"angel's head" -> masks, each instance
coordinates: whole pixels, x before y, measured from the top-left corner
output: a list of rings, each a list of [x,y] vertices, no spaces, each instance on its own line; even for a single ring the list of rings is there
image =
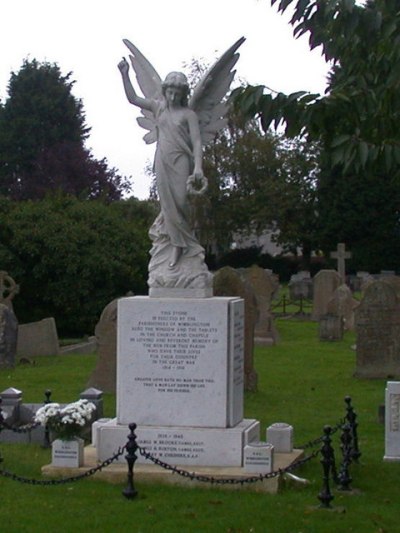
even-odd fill
[[[170,72],[166,77],[162,84],[162,92],[167,101],[171,98],[177,98],[177,103],[185,108],[188,104],[189,84],[187,78],[184,73],[178,72]]]

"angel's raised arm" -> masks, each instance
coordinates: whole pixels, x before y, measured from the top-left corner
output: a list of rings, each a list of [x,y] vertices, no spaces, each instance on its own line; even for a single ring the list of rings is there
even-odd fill
[[[130,103],[148,111],[153,111],[153,102],[151,99],[140,97],[136,92],[131,82],[129,75],[129,65],[126,59],[124,58],[119,62],[118,67],[121,73],[124,88],[125,92],[127,98]]]

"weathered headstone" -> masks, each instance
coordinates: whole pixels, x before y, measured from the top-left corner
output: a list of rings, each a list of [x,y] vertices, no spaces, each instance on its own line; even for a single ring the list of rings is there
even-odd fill
[[[399,288],[389,281],[378,280],[370,284],[366,290],[364,297],[355,312],[356,339],[356,376],[370,378],[383,378],[400,376],[400,307]]]
[[[341,316],[333,315],[328,313],[320,317],[319,324],[319,339],[322,341],[335,341],[342,340],[343,336],[343,319]]]
[[[328,304],[333,295],[334,291],[338,288],[341,283],[340,275],[334,270],[326,270],[324,269],[319,271],[313,279],[313,309],[311,318],[318,321],[322,316],[327,314],[328,310]]]
[[[353,297],[350,288],[345,284],[341,284],[335,291],[328,304],[327,310],[329,314],[339,317],[343,320],[343,326],[344,330],[354,330],[354,309],[360,304]]]
[[[247,281],[234,269],[230,267],[223,267],[214,274],[213,289],[215,296],[237,296],[244,299],[244,390],[253,391],[257,390],[257,384],[258,378],[256,370],[254,368],[254,336],[255,326],[258,316],[257,302],[252,288],[249,282]]]
[[[8,275],[8,273],[4,271],[0,271],[0,303],[5,305],[11,309],[13,309],[12,301],[14,297],[19,291],[19,286],[15,282],[12,277]]]
[[[15,365],[15,361],[17,342],[18,323],[13,311],[9,307],[4,304],[0,304],[0,368],[13,368]]]
[[[279,277],[278,275],[274,273],[272,269],[264,269],[264,270],[270,277],[273,289],[272,294],[272,300],[278,300],[279,298],[279,292],[280,288]]]
[[[313,282],[311,279],[310,273],[306,271],[301,271],[296,274],[293,274],[291,277],[288,285],[289,289],[289,296],[290,300],[294,301],[303,300],[301,299],[307,300],[312,299],[313,295]]]
[[[116,393],[116,361],[117,339],[117,309],[118,299],[114,299],[105,307],[95,328],[95,334],[97,342],[97,353],[98,357],[96,366],[91,375],[88,382],[88,387],[95,387],[100,389],[105,392]]]
[[[256,342],[261,344],[268,345],[274,344],[278,339],[278,334],[276,329],[271,311],[271,302],[273,297],[274,287],[275,284],[272,276],[259,266],[253,265],[252,267],[240,269],[239,272],[250,284],[253,290],[257,305],[258,315],[255,325],[254,334]]]
[[[346,279],[346,275],[345,260],[351,258],[352,256],[350,252],[346,252],[345,247],[345,243],[338,243],[337,250],[330,254],[331,258],[337,259],[337,270],[339,274],[342,283],[345,283]]]
[[[55,320],[53,317],[51,317],[35,322],[19,325],[18,330],[17,353],[18,357],[25,357],[27,358],[39,356],[58,355],[60,352],[59,342]]]

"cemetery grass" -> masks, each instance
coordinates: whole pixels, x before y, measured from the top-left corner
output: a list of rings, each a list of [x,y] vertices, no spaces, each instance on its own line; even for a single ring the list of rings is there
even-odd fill
[[[274,348],[256,348],[255,364],[259,377],[258,391],[245,395],[245,416],[261,420],[262,439],[267,426],[275,422],[287,422],[294,426],[295,445],[301,445],[320,436],[325,424],[335,425],[345,414],[344,396],[351,395],[358,416],[361,457],[359,463],[351,466],[352,492],[346,493],[333,489],[332,510],[320,509],[317,496],[322,487],[322,470],[318,456],[296,471],[296,475],[308,480],[308,485],[298,485],[286,480],[279,494],[209,488],[182,488],[143,483],[135,483],[139,496],[131,502],[120,495],[124,485],[115,485],[91,478],[65,485],[42,487],[0,478],[3,523],[9,532],[31,532],[42,531],[73,532],[81,530],[105,532],[118,530],[122,532],[253,532],[281,533],[346,532],[386,533],[398,532],[398,502],[400,498],[400,463],[383,463],[384,447],[384,427],[378,421],[378,407],[384,400],[385,380],[358,380],[352,376],[355,366],[354,335],[347,333],[343,341],[323,344],[317,340],[317,325],[310,322],[280,319],[277,323],[281,341]],[[13,371],[0,371],[0,391],[12,386],[23,390],[25,402],[41,402],[44,389],[51,388],[53,400],[62,402],[75,400],[82,391],[95,364],[95,356],[71,356],[37,358],[35,365],[18,366]],[[50,462],[50,452],[35,445],[1,445],[0,450],[4,460],[0,467],[27,477],[41,478],[40,467]],[[105,415],[113,415],[115,398],[106,394]],[[340,460],[338,432],[333,439],[337,461]]]

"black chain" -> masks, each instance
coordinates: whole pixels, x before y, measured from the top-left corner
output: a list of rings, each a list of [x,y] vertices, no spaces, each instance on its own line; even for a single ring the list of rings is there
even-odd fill
[[[40,426],[40,423],[38,422],[29,423],[24,425],[18,426],[12,426],[8,424],[3,420],[0,425],[0,431],[4,429],[9,430],[15,433],[27,433]]]
[[[321,435],[321,436],[305,444],[300,446],[296,446],[296,448],[305,450],[306,449],[315,447],[317,445],[322,443],[325,435]],[[336,425],[332,427],[331,434],[331,435],[338,431],[346,422],[345,418],[342,418]]]
[[[51,485],[60,485],[69,483],[77,481],[91,476],[100,471],[104,468],[108,466],[119,458],[123,454],[125,450],[125,446],[119,448],[117,452],[111,457],[107,459],[97,466],[92,468],[81,474],[74,476],[66,478],[46,480],[37,479],[31,478],[27,478],[5,470],[0,470],[0,476],[14,480],[26,484],[46,486]]]
[[[229,478],[221,479],[211,476],[201,475],[194,472],[190,472],[164,462],[153,456],[142,447],[138,446],[138,450],[143,457],[151,461],[155,464],[165,469],[184,477],[197,481],[220,485],[233,484],[238,484],[242,485],[246,483],[252,483],[264,480],[265,479],[270,479],[296,469],[297,468],[306,463],[319,454],[319,450],[315,451],[310,455],[293,463],[285,468],[265,474],[260,474],[256,476],[251,476],[244,478]]]

